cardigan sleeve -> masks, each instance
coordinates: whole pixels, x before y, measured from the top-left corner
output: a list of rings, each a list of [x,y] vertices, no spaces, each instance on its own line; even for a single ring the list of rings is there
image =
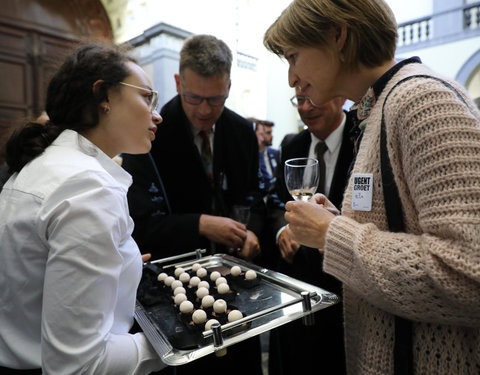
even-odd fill
[[[466,106],[451,89],[438,82],[422,78],[409,81],[399,86],[389,98],[385,110],[389,154],[403,207],[407,233],[392,233],[387,231],[385,212],[380,206],[384,205],[382,194],[374,196],[372,213],[362,216],[344,206],[343,216],[335,218],[329,226],[325,251],[324,270],[340,279],[364,299],[389,312],[420,321],[480,327],[480,116],[468,98]],[[370,117],[368,126],[374,126],[379,131],[381,104],[380,100]],[[377,155],[371,165],[374,172],[379,170]],[[377,171],[375,188],[381,189],[381,178]],[[378,132],[371,131],[368,136],[378,136]],[[366,166],[370,161],[356,160]],[[350,186],[346,194],[352,194]]]

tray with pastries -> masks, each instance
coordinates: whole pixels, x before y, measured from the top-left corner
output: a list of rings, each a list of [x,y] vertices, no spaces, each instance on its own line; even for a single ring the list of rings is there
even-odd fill
[[[197,251],[146,263],[138,290],[135,318],[152,345],[165,363],[173,366],[185,364],[214,352],[221,354],[229,346],[297,319],[303,319],[305,325],[312,324],[313,312],[326,308],[338,302],[338,296],[320,288],[226,254],[219,254],[204,256],[205,250]]]

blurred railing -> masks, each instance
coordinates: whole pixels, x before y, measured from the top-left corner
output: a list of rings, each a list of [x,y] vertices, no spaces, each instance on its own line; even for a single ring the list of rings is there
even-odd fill
[[[480,1],[477,1],[447,10],[441,12],[437,12],[432,15],[401,23],[398,26],[398,47],[405,47],[414,45],[419,43],[433,41],[439,36],[435,34],[435,26],[438,30],[441,24],[447,25],[448,29],[443,29],[440,37],[444,37],[449,34],[456,34],[470,30],[480,31]],[[444,23],[445,19],[451,20],[451,23]],[[459,29],[450,26],[452,25],[459,25]]]
[[[399,24],[398,27],[398,37],[399,35],[398,44],[399,47],[403,46],[417,43],[432,39],[433,35],[433,23],[431,17],[424,17],[417,19]]]
[[[473,30],[474,29],[480,28],[480,4],[476,4],[472,6],[470,3],[463,11],[464,19],[464,28]]]

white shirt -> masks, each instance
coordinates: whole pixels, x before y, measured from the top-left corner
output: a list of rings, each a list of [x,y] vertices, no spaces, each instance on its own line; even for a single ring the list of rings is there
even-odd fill
[[[324,141],[328,149],[323,156],[325,164],[325,195],[328,196],[330,191],[331,184],[335,170],[336,165],[339,154],[341,147],[344,129],[346,121],[346,117],[343,113],[343,118],[341,123]],[[315,147],[320,140],[312,133],[310,133],[311,137],[311,142],[309,150],[309,157],[313,158],[317,158],[315,151]]]
[[[132,177],[92,143],[74,131],[66,130],[38,157],[25,166],[18,174],[14,174],[5,185],[0,196],[0,360],[1,366],[23,369],[42,367],[44,374],[143,374],[161,368],[162,363],[143,334],[127,334],[133,322],[137,286],[142,272],[142,260],[137,246],[131,237],[133,222],[129,215],[126,195]]]

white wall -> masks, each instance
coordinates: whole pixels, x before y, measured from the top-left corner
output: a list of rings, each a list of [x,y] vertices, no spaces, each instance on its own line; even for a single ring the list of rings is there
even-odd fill
[[[472,38],[454,42],[452,43],[444,44],[399,55],[399,57],[409,57],[415,55],[419,56],[422,60],[422,62],[437,72],[451,79],[455,79],[459,71],[468,59],[476,52],[477,52],[480,45],[480,37]]]

